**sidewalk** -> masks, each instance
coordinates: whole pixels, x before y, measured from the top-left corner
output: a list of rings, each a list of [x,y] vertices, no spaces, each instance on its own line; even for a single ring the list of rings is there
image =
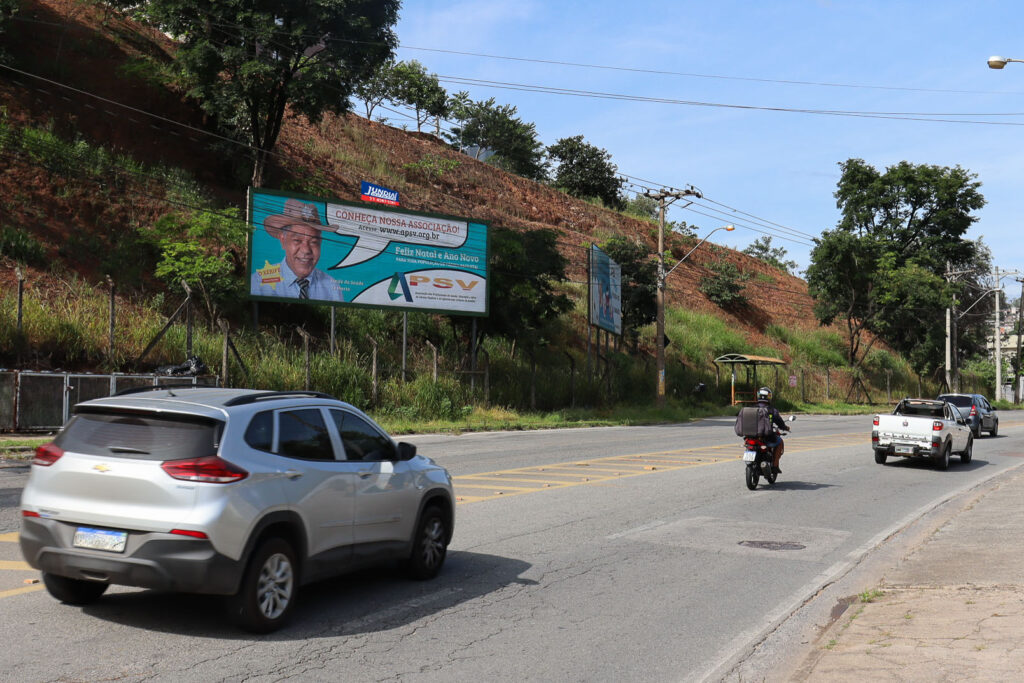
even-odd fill
[[[857,597],[818,640],[812,653],[794,673],[791,680],[806,681],[1020,681],[1024,670],[1024,470],[997,479],[992,488],[968,505],[885,573],[879,585]]]

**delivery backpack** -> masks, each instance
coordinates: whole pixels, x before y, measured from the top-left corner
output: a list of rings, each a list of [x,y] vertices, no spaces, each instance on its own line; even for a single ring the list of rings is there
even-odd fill
[[[773,431],[771,425],[771,414],[767,406],[742,407],[738,414],[735,423],[735,431],[738,436],[750,438],[755,437],[765,437],[771,435]]]

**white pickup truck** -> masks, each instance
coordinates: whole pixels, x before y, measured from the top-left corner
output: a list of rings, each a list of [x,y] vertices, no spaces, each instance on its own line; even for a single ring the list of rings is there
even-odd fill
[[[955,405],[942,400],[904,398],[899,402],[891,415],[876,415],[873,420],[872,441],[876,463],[884,465],[888,456],[931,458],[943,470],[948,468],[951,454],[959,454],[962,463],[970,463],[973,450],[973,435],[963,416]]]

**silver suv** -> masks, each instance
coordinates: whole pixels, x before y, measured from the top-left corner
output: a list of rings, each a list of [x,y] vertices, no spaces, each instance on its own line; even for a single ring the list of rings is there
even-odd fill
[[[264,633],[280,627],[293,609],[299,585],[383,561],[400,559],[414,579],[432,578],[440,572],[453,531],[454,501],[449,473],[407,443],[396,443],[360,410],[329,396],[312,392],[276,392],[198,387],[194,388],[146,388],[77,404],[72,418],[52,443],[38,447],[22,498],[21,550],[28,564],[42,571],[46,588],[57,599],[76,606],[97,600],[111,584],[226,596],[227,611],[245,629]]]

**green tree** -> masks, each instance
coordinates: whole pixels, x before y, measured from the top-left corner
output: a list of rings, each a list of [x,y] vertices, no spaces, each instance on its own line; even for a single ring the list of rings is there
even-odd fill
[[[641,194],[637,194],[626,201],[623,210],[625,214],[647,221],[657,222],[659,219],[659,211],[658,202],[654,199],[648,196]]]
[[[978,270],[986,259],[984,247],[963,237],[976,218],[971,213],[985,204],[974,176],[963,169],[900,162],[881,173],[858,158],[841,163],[842,174],[835,195],[842,215],[837,227],[816,240],[807,274],[808,288],[815,301],[815,313],[822,325],[841,320],[846,324],[848,363],[859,367],[874,342],[874,337],[864,345],[865,331],[884,336],[889,344],[909,357],[918,373],[931,369],[942,355],[939,344],[944,337],[942,310],[956,291],[945,282],[947,264],[956,269]]]
[[[538,181],[546,179],[547,167],[543,154],[543,146],[538,139],[534,123],[525,122],[516,116],[517,108],[512,105],[496,105],[494,98],[483,101],[472,102],[465,93],[458,93],[451,102],[451,114],[460,125],[454,126],[448,137],[451,142],[459,145],[460,149],[475,148],[475,158],[479,159],[487,151],[494,153],[487,161],[510,172]]]
[[[389,99],[396,104],[406,105],[414,110],[417,127],[417,132],[421,131],[422,125],[432,118],[439,120],[448,113],[448,98],[436,75],[428,73],[423,65],[415,60],[397,63],[392,72],[393,91]]]
[[[639,328],[656,321],[657,265],[648,249],[642,243],[617,235],[601,245],[601,249],[621,267],[621,295],[623,336],[632,343],[634,350],[639,346]]]
[[[557,234],[553,229],[519,230],[493,226],[489,231],[490,250],[489,281],[490,300],[488,317],[478,319],[478,342],[486,336],[501,336],[533,346],[540,343],[547,325],[572,308],[572,303],[567,296],[554,291],[554,285],[565,279],[566,258],[557,249]],[[468,327],[465,316],[452,317],[453,326]]]
[[[790,275],[796,269],[798,264],[794,261],[785,259],[787,252],[783,247],[771,247],[772,237],[766,235],[756,240],[747,247],[743,252],[772,266]]]
[[[372,75],[356,84],[353,91],[356,98],[364,103],[367,119],[372,119],[373,111],[385,101],[392,101],[395,96],[394,70],[396,65],[392,59],[380,63]]]
[[[379,64],[389,59],[397,40],[391,28],[397,19],[400,0],[312,0],[305,2],[270,0],[262,3],[183,0],[113,0],[112,5],[128,7],[180,41],[175,60],[189,92],[223,129],[254,147],[252,185],[261,187],[266,164],[279,136],[287,107],[316,123],[325,111],[346,112],[355,84],[371,76]]]
[[[617,167],[611,160],[610,154],[605,150],[585,142],[581,134],[573,137],[563,138],[547,148],[548,156],[558,161],[554,178],[555,185],[565,190],[570,195],[581,198],[598,198],[608,207],[616,209],[625,208],[625,203],[620,195],[623,181],[617,174]]]
[[[720,307],[727,310],[734,309],[744,306],[747,302],[747,298],[743,293],[749,276],[740,272],[736,265],[727,261],[717,261],[707,265],[712,274],[700,278],[699,290],[713,302]]]
[[[20,4],[19,0],[0,0],[0,63],[9,61],[12,56],[3,49],[4,41],[3,37],[6,32],[11,19],[20,10]]]
[[[220,212],[202,211],[189,215],[173,213],[161,217],[154,226],[153,235],[160,249],[160,259],[154,272],[169,288],[177,289],[183,280],[198,294],[204,310],[209,320],[215,320],[219,313],[236,308],[243,300],[246,293],[244,278],[244,256],[248,227],[235,207]]]

